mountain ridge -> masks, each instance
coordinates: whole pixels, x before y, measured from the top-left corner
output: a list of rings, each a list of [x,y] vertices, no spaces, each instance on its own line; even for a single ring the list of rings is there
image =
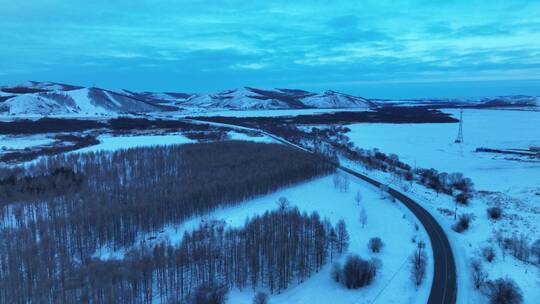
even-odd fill
[[[0,87],[0,114],[9,116],[26,115],[48,116],[53,115],[75,115],[104,116],[179,110],[193,108],[205,110],[265,110],[288,109],[327,108],[356,108],[360,110],[368,110],[377,106],[367,99],[333,91],[318,93],[295,89],[265,89],[250,87],[244,87],[206,94],[175,92],[137,92],[129,90],[111,90],[93,87],[85,87],[52,82],[44,82],[30,81],[20,85]]]
[[[465,98],[430,98],[390,100],[386,99],[370,99],[330,90],[318,93],[297,89],[283,88],[265,89],[248,86],[211,93],[157,92],[142,91],[138,92],[124,89],[112,90],[94,87],[89,87],[53,82],[29,81],[15,86],[0,86],[0,116],[116,116],[130,114],[146,114],[156,112],[177,111],[181,112],[198,111],[303,109],[318,108],[341,109],[355,109],[361,111],[367,111],[389,106],[424,106],[436,108],[451,107],[520,107],[537,109],[540,105],[540,97],[521,95]]]

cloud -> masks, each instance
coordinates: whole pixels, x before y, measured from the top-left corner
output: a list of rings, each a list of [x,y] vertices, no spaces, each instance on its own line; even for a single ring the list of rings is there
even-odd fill
[[[519,71],[523,78],[537,78],[540,47],[540,4],[530,0],[500,1],[477,0],[435,1],[420,0],[403,2],[374,0],[358,1],[288,1],[248,2],[237,0],[211,1],[189,0],[179,3],[169,0],[141,1],[95,1],[30,0],[21,2],[9,1],[4,6],[0,26],[3,30],[0,40],[0,65],[3,71],[21,69],[32,80],[35,73],[45,78],[70,77],[92,83],[100,81],[99,75],[109,74],[108,82],[147,83],[158,86],[166,82],[158,76],[165,75],[188,86],[209,91],[225,85],[240,86],[250,83],[271,86],[302,82],[309,83],[363,81],[381,82],[403,79],[431,80],[433,75],[450,74],[457,79],[518,77],[505,71]],[[81,73],[81,65],[96,73]],[[258,71],[247,76],[246,71]],[[0,77],[6,80],[12,73]]]
[[[259,70],[263,69],[268,66],[267,64],[263,63],[237,63],[232,66],[233,69],[238,69],[255,70]]]
[[[345,16],[340,16],[331,18],[328,22],[328,25],[332,28],[339,28],[356,27],[359,25],[359,21],[357,16],[351,15],[343,15]]]

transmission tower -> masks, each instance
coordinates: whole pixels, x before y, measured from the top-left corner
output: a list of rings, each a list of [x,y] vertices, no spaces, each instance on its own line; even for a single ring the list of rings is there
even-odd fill
[[[455,141],[455,143],[463,143],[463,110],[461,107],[460,112],[460,120],[458,133],[457,137]]]

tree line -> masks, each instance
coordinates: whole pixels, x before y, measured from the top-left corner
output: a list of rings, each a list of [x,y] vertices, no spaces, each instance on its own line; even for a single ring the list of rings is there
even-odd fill
[[[466,177],[461,173],[454,173],[440,172],[432,168],[415,168],[400,160],[397,154],[386,154],[377,149],[364,149],[356,147],[345,133],[351,132],[349,128],[337,125],[333,125],[327,128],[320,128],[314,127],[310,129],[302,128],[290,123],[282,124],[276,122],[272,123],[265,120],[247,120],[246,124],[262,123],[256,126],[301,146],[308,148],[334,162],[339,164],[338,155],[358,163],[370,170],[377,170],[391,173],[400,180],[418,183],[437,192],[453,196],[456,203],[467,204],[474,194],[474,184],[471,179]],[[232,118],[232,122],[241,123],[243,118]],[[222,118],[227,122],[229,118]],[[222,121],[220,117],[215,120]]]

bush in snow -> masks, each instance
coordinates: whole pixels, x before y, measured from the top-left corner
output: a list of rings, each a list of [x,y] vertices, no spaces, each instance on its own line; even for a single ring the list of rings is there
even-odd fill
[[[487,211],[488,216],[490,219],[497,220],[501,218],[502,214],[502,209],[499,207],[490,207],[492,208],[488,208]]]
[[[496,255],[495,251],[492,246],[487,246],[483,248],[482,249],[482,255],[487,262],[491,262],[495,259]]]
[[[487,272],[485,272],[479,259],[473,259],[471,262],[472,275],[475,288],[476,289],[480,289],[484,284],[488,276]]]
[[[420,286],[426,274],[427,260],[427,256],[423,250],[425,246],[423,242],[418,242],[418,248],[410,259],[411,263],[411,278],[413,282],[416,286]]]
[[[226,287],[218,285],[216,286],[208,285],[204,284],[197,287],[192,296],[190,304],[221,304],[225,303],[227,298],[226,296],[228,291]]]
[[[468,192],[461,192],[456,195],[455,196],[454,198],[457,204],[458,203],[464,205],[468,205],[469,201],[471,197],[471,194]]]
[[[376,259],[369,260],[365,260],[356,255],[348,256],[346,263],[343,267],[334,268],[332,274],[335,280],[343,284],[347,289],[357,289],[371,284],[376,275],[378,270],[380,267],[380,261]]]
[[[494,281],[488,283],[488,295],[490,304],[519,304],[523,303],[523,298],[522,293],[520,289],[513,280],[509,279],[501,279],[501,278]]]
[[[368,248],[374,253],[379,253],[384,245],[384,244],[381,239],[382,238],[376,237],[372,238],[371,238],[368,243]]]
[[[519,238],[518,237],[514,235],[511,239],[510,243],[510,247],[512,255],[516,258],[523,261],[528,261],[530,254],[529,242],[527,237],[525,234],[521,234]]]
[[[469,228],[471,220],[472,220],[472,215],[470,214],[463,214],[461,215],[460,215],[458,220],[452,227],[452,229],[459,233],[461,233],[465,231]]]
[[[254,296],[253,300],[253,304],[267,304],[268,302],[268,295],[264,292],[259,292]]]

